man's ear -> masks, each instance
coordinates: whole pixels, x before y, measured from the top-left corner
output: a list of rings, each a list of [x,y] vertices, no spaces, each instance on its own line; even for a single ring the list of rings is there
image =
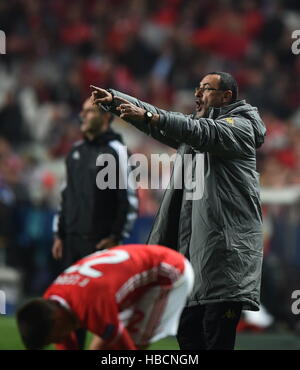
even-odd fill
[[[229,104],[232,100],[232,92],[231,90],[227,90],[224,92],[223,99],[223,103],[225,103]]]

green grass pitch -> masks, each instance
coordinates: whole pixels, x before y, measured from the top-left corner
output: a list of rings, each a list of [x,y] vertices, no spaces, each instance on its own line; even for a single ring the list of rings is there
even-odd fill
[[[241,334],[237,336],[236,349],[241,350],[265,349],[270,350],[300,350],[300,336],[293,335],[287,332],[283,332],[281,333],[257,334]],[[16,323],[14,317],[1,315],[0,318],[0,350],[17,350],[24,349],[16,327]],[[177,350],[178,346],[175,338],[170,337],[155,343],[148,348],[151,350]],[[90,334],[86,343],[88,344],[91,337]],[[52,345],[47,349],[53,349]]]
[[[0,350],[18,350],[25,349],[21,341],[19,334],[17,330],[15,318],[11,316],[0,316]],[[149,349],[157,350],[157,349],[161,350],[168,349],[178,349],[177,341],[173,338],[167,338],[153,344]],[[91,338],[91,335],[88,335],[87,342],[87,346]],[[48,349],[54,349],[54,346],[49,346]]]

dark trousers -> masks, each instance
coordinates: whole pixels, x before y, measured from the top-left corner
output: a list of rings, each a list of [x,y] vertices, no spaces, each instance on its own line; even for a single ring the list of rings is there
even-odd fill
[[[233,350],[234,348],[236,336],[236,328],[240,318],[242,309],[242,302],[221,302],[219,303],[214,303],[189,307],[185,308],[182,314],[178,330],[177,339],[181,350]]]
[[[102,238],[96,239],[88,238],[78,235],[67,235],[63,241],[63,250],[62,269],[65,269],[82,258],[96,251],[96,245],[100,240]],[[81,328],[76,331],[76,335],[78,343],[79,349],[84,349],[85,342],[86,336],[86,329]]]
[[[63,240],[63,254],[62,265],[63,269],[68,267],[82,258],[96,251],[96,245],[101,239],[100,237],[96,239],[83,237],[84,236],[71,234],[66,236]]]

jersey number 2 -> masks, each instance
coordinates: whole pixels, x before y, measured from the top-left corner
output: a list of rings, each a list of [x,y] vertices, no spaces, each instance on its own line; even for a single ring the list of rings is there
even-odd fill
[[[63,273],[72,273],[77,272],[82,275],[92,278],[97,278],[102,276],[104,274],[100,271],[92,267],[101,264],[117,264],[125,261],[129,259],[130,257],[129,253],[124,250],[116,250],[110,252],[106,250],[94,253],[93,256],[100,255],[98,258],[94,258],[91,260],[89,260],[80,265],[74,265],[66,269]],[[108,253],[108,255],[104,255]]]

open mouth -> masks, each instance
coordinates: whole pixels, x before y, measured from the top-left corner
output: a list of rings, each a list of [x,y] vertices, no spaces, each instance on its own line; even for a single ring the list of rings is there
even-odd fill
[[[196,111],[201,111],[201,110],[203,107],[203,102],[198,100],[196,102]]]

